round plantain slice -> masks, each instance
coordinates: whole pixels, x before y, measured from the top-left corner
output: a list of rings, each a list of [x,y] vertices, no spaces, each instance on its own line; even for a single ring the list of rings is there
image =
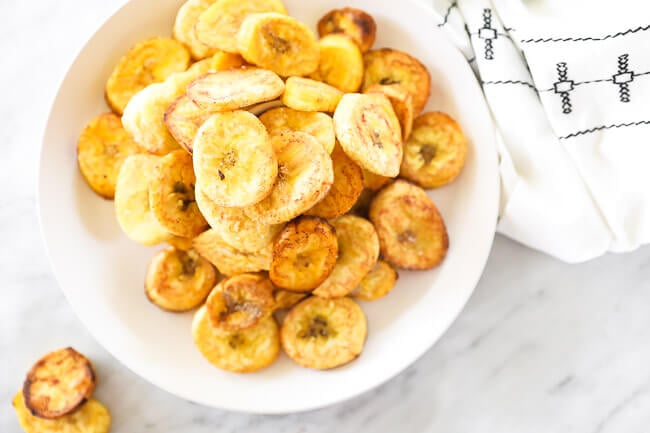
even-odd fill
[[[80,170],[84,178],[92,190],[106,199],[113,199],[115,192],[115,186],[120,169],[124,161],[128,156],[138,153],[139,149],[137,145],[123,128],[120,117],[112,113],[106,113],[98,116],[89,122],[79,136],[77,147],[77,157]]]
[[[269,195],[258,203],[245,209],[250,218],[258,220],[264,224],[280,224],[291,220],[311,208],[327,194],[333,182],[333,171],[331,157],[312,135],[299,132],[284,130],[272,136],[271,141],[274,152],[278,160],[278,171],[277,180]],[[250,177],[255,171],[251,169],[245,175]]]
[[[414,115],[419,114],[425,106],[430,94],[431,78],[426,68],[420,61],[406,53],[392,49],[385,48],[367,52],[364,56],[364,78],[362,87],[363,91],[375,84],[387,85],[396,84],[402,85],[411,96]]]
[[[280,350],[278,326],[271,315],[262,320],[254,327],[241,331],[228,332],[212,326],[206,306],[202,306],[195,314],[192,325],[192,334],[195,345],[204,357],[212,364],[222,370],[239,373],[254,372],[270,365],[276,360]]]
[[[195,250],[183,251],[171,246],[156,253],[149,265],[145,282],[145,294],[150,301],[163,310],[173,312],[181,312],[190,310],[202,304],[216,283],[218,275],[211,263],[199,256]]]
[[[54,419],[44,419],[32,414],[25,404],[23,393],[19,392],[14,397],[12,402],[18,419],[19,424],[25,433],[108,433],[111,425],[111,417],[107,408],[96,400],[90,399],[74,412]]]
[[[436,188],[448,184],[456,178],[464,166],[467,150],[467,141],[458,123],[446,114],[439,112],[429,112],[421,115],[415,120],[413,133],[405,145],[400,175],[418,184],[424,188]]]
[[[188,47],[192,56],[195,60],[199,60],[208,57],[218,51],[201,42],[197,37],[195,29],[196,24],[199,18],[216,0],[188,0],[179,8],[173,28],[173,34],[174,38],[183,43]]]
[[[312,215],[327,219],[331,219],[336,218],[348,212],[354,205],[360,196],[363,189],[363,177],[361,168],[344,153],[340,146],[336,146],[331,155],[334,173],[334,181],[327,195],[305,214]]]
[[[332,10],[322,17],[318,22],[318,31],[320,38],[332,34],[343,34],[349,37],[359,46],[360,50],[364,53],[370,49],[375,42],[376,34],[376,24],[371,15],[361,10],[349,7]]]
[[[448,234],[443,220],[435,205],[423,189],[404,180],[398,180],[380,191],[371,204],[369,216],[376,228],[379,238],[382,256],[393,265],[399,268],[415,270],[424,270],[433,268],[443,260],[449,247]]]
[[[161,158],[155,168],[149,188],[150,194],[150,206],[155,217],[167,231],[177,236],[192,238],[203,232],[208,228],[208,224],[198,208],[195,198],[195,186],[196,182],[191,155],[184,150],[180,149]]]
[[[33,415],[41,418],[54,419],[73,412],[87,401],[93,393],[96,383],[95,374],[91,362],[84,356],[72,348],[68,347],[46,354],[34,364],[28,373],[23,385],[23,393],[25,405]]]
[[[192,243],[193,239],[177,236],[172,235],[168,240],[167,238],[167,243],[171,246],[183,251],[189,251],[192,247]]]
[[[243,22],[247,15],[266,12],[274,12],[287,15],[286,9],[280,0],[220,0],[215,2],[202,13],[199,17],[195,27],[197,38],[202,42],[208,46],[220,49],[229,52],[235,53],[239,52],[236,37]]]
[[[303,132],[314,136],[323,146],[326,151],[331,154],[334,148],[335,142],[335,138],[333,122],[332,118],[325,113],[300,111],[285,107],[279,107],[267,111],[260,115],[260,119],[271,135],[286,129]]]
[[[376,94],[362,94],[350,93],[344,95],[335,112],[333,117],[336,136],[346,154],[363,168],[376,174],[389,177],[394,177],[398,175],[403,151],[400,124],[389,101],[384,95]]]
[[[215,205],[203,192],[200,185],[197,185],[196,194],[196,198],[199,208],[211,227],[217,231],[224,241],[233,247],[243,252],[253,253],[259,251],[270,244],[275,236],[282,230],[283,224],[271,225],[264,224],[257,220],[253,219],[248,216],[243,208],[231,208]]]
[[[203,75],[192,82],[187,88],[187,94],[199,107],[212,111],[226,111],[240,108],[263,102],[272,100],[280,96],[285,91],[285,86],[281,78],[272,71],[256,68],[244,68],[220,71]]]
[[[131,97],[150,84],[164,81],[169,76],[174,73],[184,71],[188,68],[190,60],[190,54],[183,44],[171,38],[152,38],[140,42],[133,46],[120,60],[111,74],[106,84],[105,95],[109,105],[117,114],[122,114]]]
[[[351,298],[325,299],[317,297],[310,297],[292,308],[285,318],[280,331],[280,339],[282,347],[289,357],[303,367],[322,370],[334,368],[351,362],[361,354],[364,346],[367,334],[367,319],[360,307]]]
[[[258,252],[250,253],[246,253],[236,249],[225,242],[221,236],[213,228],[194,238],[193,243],[194,249],[203,257],[216,266],[220,273],[229,276],[237,275],[242,273],[263,271],[270,268],[272,252],[272,243]]]
[[[234,207],[245,207],[259,202],[271,192],[278,174],[278,160],[275,155],[273,145],[264,126],[257,117],[246,111],[239,110],[231,112],[217,113],[206,120],[197,133],[193,146],[193,158],[196,177],[207,197],[219,206]]]
[[[325,83],[307,78],[297,77],[290,77],[286,80],[284,93],[281,99],[286,106],[295,110],[311,112],[334,112],[343,94],[340,90]]]
[[[151,155],[139,154],[130,156],[124,161],[117,180],[115,198],[115,207],[118,223],[127,236],[136,242],[148,246],[167,241],[172,235],[162,225],[155,216],[151,208],[149,187],[155,172],[155,167],[162,157]]]
[[[164,113],[164,121],[170,134],[190,155],[193,151],[193,141],[200,126],[215,112],[203,109],[197,105],[186,95],[182,95],[173,102]]]
[[[241,331],[255,326],[262,320],[272,314],[274,306],[273,286],[267,278],[258,274],[241,274],[221,281],[210,293],[206,302],[207,313],[210,321],[213,326],[225,331]]]
[[[249,15],[245,18],[237,35],[237,42],[239,51],[246,61],[272,71],[283,77],[309,75],[317,69],[319,61],[319,50],[315,36],[308,26],[294,18],[277,13],[270,12]]]
[[[406,89],[400,84],[385,85],[375,84],[367,88],[364,93],[377,93],[385,95],[390,102],[399,121],[402,133],[402,137],[403,141],[406,141],[410,134],[412,129],[414,118],[412,98]]]
[[[274,302],[274,310],[289,310],[309,295],[306,293],[295,292],[281,289],[276,289],[273,294]]]
[[[393,178],[385,176],[378,175],[367,170],[363,169],[362,171],[363,177],[363,181],[364,187],[370,190],[375,191],[380,189],[387,184],[393,180]]]
[[[326,83],[346,93],[357,92],[362,84],[364,73],[364,66],[362,54],[355,42],[347,36],[343,34],[328,34],[318,41],[320,57],[318,69],[312,74],[312,78]]]
[[[330,275],[336,263],[338,255],[338,248],[337,237],[333,227],[326,221],[316,217],[302,216],[287,225],[273,243],[273,252],[269,275],[273,284],[284,289],[301,292],[308,292],[317,287]]]
[[[336,298],[348,295],[362,280],[375,264],[379,255],[379,241],[374,227],[368,220],[352,215],[347,215],[332,221],[337,237],[339,254],[334,268],[328,277],[313,291],[314,295],[324,298]]]
[[[371,271],[365,276],[359,285],[349,294],[354,298],[365,301],[375,301],[387,295],[392,290],[396,283],[398,278],[397,271],[387,262],[379,259]]]

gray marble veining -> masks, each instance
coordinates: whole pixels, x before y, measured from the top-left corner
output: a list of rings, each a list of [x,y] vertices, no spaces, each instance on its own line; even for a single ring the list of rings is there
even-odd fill
[[[96,394],[113,412],[115,433],[294,432],[316,433],[389,432],[520,432],[641,433],[650,431],[650,248],[646,247],[628,255],[607,256],[582,265],[568,266],[498,236],[484,276],[466,308],[445,336],[422,359],[385,385],[343,404],[303,414],[280,416],[252,416],[210,409],[182,401],[144,382],[118,363],[92,339],[66,303],[49,270],[38,231],[35,206],[36,161],[42,128],[56,87],[75,53],[104,16],[117,7],[117,2],[97,0],[38,1],[0,0],[0,51],[3,61],[0,70],[0,147],[2,151],[0,177],[0,268],[2,297],[0,319],[0,433],[20,432],[9,402],[20,385],[25,372],[38,356],[53,348],[71,344],[87,354],[96,362],[100,383]]]

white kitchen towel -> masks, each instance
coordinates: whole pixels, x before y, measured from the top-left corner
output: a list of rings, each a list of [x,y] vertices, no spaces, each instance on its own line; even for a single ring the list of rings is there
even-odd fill
[[[502,189],[502,201],[498,231],[531,247],[545,252],[567,262],[581,262],[610,251],[624,253],[650,241],[650,3],[636,0],[421,0],[433,6],[439,15],[438,25],[462,51],[476,72],[497,127]]]

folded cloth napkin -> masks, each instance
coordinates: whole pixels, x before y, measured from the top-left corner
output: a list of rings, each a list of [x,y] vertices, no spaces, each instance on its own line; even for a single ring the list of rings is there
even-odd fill
[[[439,13],[438,26],[445,31],[467,58],[481,83],[498,131],[502,199],[498,232],[567,262],[581,262],[610,251],[624,253],[650,241],[650,52],[650,3],[633,0],[479,0],[421,0]]]

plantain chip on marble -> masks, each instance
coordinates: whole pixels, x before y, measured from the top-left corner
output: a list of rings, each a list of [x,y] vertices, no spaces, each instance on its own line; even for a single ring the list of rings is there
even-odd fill
[[[377,231],[382,255],[386,261],[399,268],[414,270],[423,270],[430,269],[436,266],[445,258],[449,245],[448,234],[443,220],[436,206],[423,189],[409,182],[402,180],[398,180],[380,191],[371,204],[369,216]]]
[[[162,157],[151,155],[139,154],[128,157],[124,162],[117,180],[115,198],[115,209],[118,222],[125,234],[134,241],[146,246],[153,245],[166,241],[172,236],[156,218],[151,208],[149,187],[155,172],[155,167]]]
[[[413,133],[405,145],[403,159],[400,172],[401,176],[414,182],[425,188],[436,188],[448,184],[456,178],[463,168],[467,151],[467,140],[457,122],[445,113],[437,112],[429,112],[421,115],[415,120]]]
[[[348,295],[362,280],[375,264],[379,255],[379,241],[374,227],[368,220],[352,215],[346,215],[333,221],[332,224],[336,232],[338,247],[338,257],[335,265],[329,276],[313,291],[314,295],[324,298],[336,298]]]
[[[107,408],[96,400],[92,399],[87,401],[75,411],[66,415],[61,416],[56,419],[45,419],[34,415],[26,406],[22,392],[18,392],[14,397],[12,402],[18,419],[19,424],[25,433],[108,433],[111,425],[111,417]]]
[[[196,182],[191,155],[184,150],[180,149],[166,155],[159,160],[155,167],[149,187],[150,206],[155,217],[167,231],[177,236],[192,238],[203,232],[208,228],[208,224],[200,211],[195,199],[195,186]]]
[[[347,155],[363,168],[381,176],[394,177],[398,175],[403,151],[400,124],[389,101],[384,95],[376,94],[368,94],[348,93],[343,96],[333,116],[336,137]]]
[[[423,109],[426,104],[430,94],[431,80],[429,73],[424,65],[416,58],[399,50],[385,48],[371,51],[364,54],[364,78],[362,87],[363,91],[375,84],[387,85],[396,84],[402,85],[411,96],[414,115],[418,115]]]
[[[348,212],[354,205],[357,201],[364,187],[363,182],[363,176],[361,168],[344,153],[340,146],[337,145],[331,155],[334,173],[334,181],[327,195],[321,200],[316,205],[305,213],[327,219],[336,218]]]
[[[274,72],[283,77],[309,75],[317,69],[319,61],[319,50],[315,36],[308,26],[296,19],[279,13],[270,12],[249,15],[245,18],[237,35],[237,42],[239,51],[246,61]]]
[[[318,41],[320,57],[318,69],[310,76],[313,78],[326,83],[346,93],[357,92],[362,84],[364,73],[364,66],[362,54],[359,48],[355,42],[347,36],[343,34],[330,34],[323,37]]]
[[[112,113],[104,113],[91,120],[80,134],[77,145],[77,158],[80,171],[91,189],[99,195],[107,199],[113,199],[115,192],[115,187],[120,169],[125,159],[129,156],[139,152],[138,146],[124,129],[119,116]]]
[[[195,27],[199,18],[216,0],[187,0],[179,9],[175,21],[173,29],[173,34],[174,38],[186,45],[189,49],[192,56],[195,60],[199,60],[208,57],[218,51],[202,42],[197,38]]]
[[[358,286],[349,294],[354,298],[365,301],[375,301],[387,295],[394,287],[397,281],[398,277],[397,271],[387,262],[379,259],[370,272],[366,275]]]
[[[278,162],[278,170],[277,179],[269,195],[256,204],[246,208],[248,216],[265,224],[280,224],[291,220],[311,208],[327,194],[333,182],[333,171],[331,157],[314,137],[305,133],[286,130],[273,135],[270,140]],[[252,169],[245,175],[249,177],[256,175]]]
[[[174,73],[184,71],[189,67],[190,55],[187,49],[182,43],[170,38],[150,38],[142,41],[133,46],[120,60],[111,74],[106,84],[105,93],[106,99],[110,107],[118,114],[122,114],[130,99],[141,90],[153,83],[161,82]]]
[[[232,276],[244,273],[269,270],[271,261],[272,251],[272,246],[271,244],[257,252],[249,253],[243,252],[229,245],[214,229],[210,229],[193,239],[194,249],[203,257],[216,266],[220,273],[228,276]]]
[[[300,292],[308,292],[317,287],[329,276],[335,265],[338,255],[338,245],[337,238],[334,228],[325,220],[317,217],[301,216],[287,225],[274,241],[272,259],[269,274],[271,281],[278,287],[288,290]]]
[[[24,404],[34,416],[47,419],[54,419],[71,413],[83,405],[90,397],[95,389],[96,379],[92,364],[87,358],[72,348],[68,347],[47,354],[38,360],[28,372],[23,385]]]
[[[402,133],[402,137],[403,141],[406,141],[410,134],[412,129],[414,117],[412,97],[402,85],[398,84],[383,85],[379,84],[375,84],[368,87],[364,93],[376,93],[385,95],[388,98],[399,121]]]
[[[233,207],[244,207],[258,203],[270,194],[278,176],[278,158],[274,149],[274,145],[264,126],[257,117],[247,111],[239,110],[237,111],[218,113],[210,117],[201,127],[197,133],[193,146],[193,161],[197,180],[201,185],[202,190],[211,201],[220,206]],[[275,224],[283,221],[272,221],[264,220],[264,224]],[[302,161],[302,165],[307,165],[307,161]]]
[[[216,327],[225,331],[241,331],[255,326],[272,313],[275,305],[273,297],[273,284],[263,275],[250,273],[233,276],[222,281],[211,291],[206,302],[207,313],[212,326]]]
[[[303,293],[280,289],[276,289],[273,293],[274,303],[274,310],[288,310],[290,309],[308,296],[308,293]]]
[[[358,46],[363,53],[369,50],[375,42],[376,34],[376,24],[372,16],[365,12],[359,9],[349,7],[345,7],[340,9],[335,9],[329,12],[318,21],[318,33],[321,38],[331,34],[341,34],[350,37]]]
[[[268,132],[272,135],[286,129],[307,133],[315,137],[327,152],[331,154],[334,148],[335,140],[333,121],[331,117],[324,113],[299,111],[286,107],[277,107],[269,110],[260,115],[259,118],[266,128]]]
[[[266,12],[274,12],[286,15],[286,9],[280,0],[219,0],[206,9],[199,17],[195,27],[197,38],[207,46],[234,53],[239,53],[236,37],[243,22],[246,17],[252,14]]]
[[[245,330],[231,332],[222,330],[213,326],[210,321],[206,306],[202,306],[195,314],[192,325],[192,334],[195,345],[204,357],[212,364],[222,370],[239,373],[254,372],[270,365],[276,360],[280,350],[278,326],[272,316],[266,317],[255,326]]]
[[[285,85],[281,78],[273,72],[268,70],[251,67],[247,68],[226,70],[206,74],[198,78],[188,85],[187,94],[199,107],[212,111],[227,111],[245,107],[262,102],[273,100],[283,94]]]
[[[145,294],[152,303],[163,310],[173,312],[181,312],[190,310],[201,305],[217,282],[218,275],[212,264],[202,257],[195,251],[191,249],[187,251],[181,250],[174,247],[168,247],[155,254],[150,263],[147,272],[145,282]]]
[[[292,308],[285,318],[280,331],[280,339],[283,350],[293,361],[304,367],[321,370],[334,368],[351,362],[361,354],[367,337],[367,319],[360,307],[351,298],[325,299],[317,297],[310,297]]]
[[[340,90],[325,83],[307,78],[297,77],[290,77],[286,80],[285,89],[281,99],[284,105],[295,110],[311,112],[334,112],[343,94]]]
[[[193,142],[200,126],[215,112],[200,108],[187,95],[183,95],[174,100],[164,113],[164,121],[170,134],[182,148],[191,154],[193,151]]]

